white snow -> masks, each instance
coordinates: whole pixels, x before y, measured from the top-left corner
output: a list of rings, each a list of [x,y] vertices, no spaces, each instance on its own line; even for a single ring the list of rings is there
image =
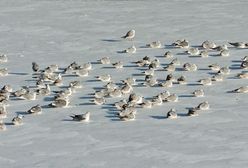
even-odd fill
[[[64,68],[74,61],[81,64],[95,61],[105,56],[109,56],[112,62],[123,61],[124,69],[111,69],[109,65],[93,64],[93,69],[88,77],[64,77],[65,86],[72,80],[81,80],[84,87],[72,95],[71,102],[71,107],[62,109],[44,108],[42,115],[25,115],[24,124],[18,127],[9,124],[17,112],[24,112],[37,104],[45,105],[51,103],[48,99],[40,98],[34,101],[20,100],[12,100],[7,108],[9,117],[3,121],[7,124],[7,130],[0,132],[0,168],[39,167],[84,167],[91,168],[95,167],[116,168],[159,168],[164,167],[183,168],[225,168],[232,167],[245,168],[248,164],[248,130],[247,94],[235,94],[226,92],[247,84],[247,79],[235,79],[234,76],[242,70],[233,68],[230,75],[222,82],[216,82],[211,86],[179,85],[166,89],[159,87],[135,87],[133,91],[146,97],[151,97],[165,90],[178,94],[180,101],[168,103],[149,109],[138,109],[135,121],[123,122],[116,120],[110,106],[99,106],[89,104],[89,98],[95,87],[101,87],[103,83],[94,81],[94,76],[104,74],[111,74],[116,82],[134,75],[138,80],[145,77],[135,75],[141,72],[140,68],[133,67],[131,62],[142,58],[146,55],[160,60],[162,64],[169,63],[172,59],[160,57],[167,51],[171,51],[182,63],[189,62],[197,64],[201,70],[194,72],[176,71],[175,76],[185,75],[188,82],[194,84],[197,80],[209,77],[210,70],[205,70],[209,64],[217,63],[223,66],[233,66],[240,63],[234,62],[246,56],[248,49],[237,49],[231,48],[229,57],[190,58],[186,55],[175,55],[185,50],[172,48],[150,49],[141,47],[151,42],[159,40],[164,45],[169,45],[176,40],[183,38],[189,40],[191,45],[199,45],[206,40],[211,40],[220,45],[230,42],[243,41],[248,42],[247,21],[247,1],[237,1],[221,0],[217,1],[201,0],[188,0],[183,2],[178,0],[154,1],[105,1],[25,0],[21,1],[9,0],[0,0],[0,53],[7,54],[9,62],[0,64],[0,68],[7,67],[10,73],[7,77],[0,77],[0,87],[8,83],[16,90],[25,85],[33,85],[31,64],[34,60],[43,68],[55,63]],[[193,107],[204,101],[208,101],[210,105],[210,110],[202,112],[196,117],[188,117],[181,115],[187,113],[187,107]],[[117,53],[131,46],[132,42],[119,38],[132,28],[136,30],[134,41],[137,50],[135,54]],[[72,122],[69,116],[73,113],[79,114],[91,111],[91,121],[87,123]],[[174,120],[168,120],[163,118],[172,107],[182,116]],[[204,88],[206,96],[202,98],[188,97],[191,92],[199,88]],[[156,71],[157,78],[164,79],[169,72],[163,71]],[[107,105],[121,99],[107,98]],[[59,90],[54,85],[51,90]]]

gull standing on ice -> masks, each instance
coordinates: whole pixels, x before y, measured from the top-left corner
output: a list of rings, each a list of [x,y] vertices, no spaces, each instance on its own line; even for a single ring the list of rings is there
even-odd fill
[[[126,35],[121,37],[122,38],[130,40],[134,40],[133,39],[135,36],[135,30],[131,30],[127,32]]]
[[[24,116],[19,114],[20,115],[18,115],[12,119],[12,124],[15,125],[22,125],[23,124],[23,120]]]
[[[172,119],[176,119],[177,118],[177,114],[175,109],[173,108],[171,109],[170,110],[167,114],[167,118]]]
[[[90,112],[87,112],[83,114],[76,114],[78,115],[73,114],[72,116],[69,117],[72,117],[73,122],[74,121],[85,122],[89,122],[90,118]]]
[[[38,105],[40,104],[36,105],[30,108],[27,112],[27,113],[32,114],[41,114],[42,113],[42,109],[40,105]]]

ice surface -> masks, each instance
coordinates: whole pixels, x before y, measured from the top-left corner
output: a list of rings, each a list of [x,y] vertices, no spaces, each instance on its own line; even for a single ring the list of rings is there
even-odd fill
[[[177,168],[206,168],[235,167],[244,168],[248,166],[248,130],[247,94],[234,94],[225,92],[247,84],[247,80],[231,78],[241,69],[232,69],[231,73],[225,81],[204,88],[206,92],[206,96],[202,98],[195,98],[186,96],[200,86],[188,85],[177,85],[168,89],[156,87],[148,88],[135,86],[134,91],[146,97],[151,97],[164,90],[168,90],[179,95],[179,103],[168,103],[149,109],[138,109],[137,120],[130,122],[124,122],[116,121],[109,106],[98,106],[89,104],[89,93],[93,92],[95,87],[100,87],[103,83],[92,81],[96,75],[110,73],[116,82],[140,72],[139,68],[131,66],[121,70],[112,69],[104,65],[94,64],[89,77],[82,78],[64,77],[66,86],[73,78],[82,81],[84,87],[71,97],[71,108],[59,109],[43,108],[43,114],[35,116],[25,115],[23,126],[17,127],[7,124],[7,130],[0,133],[0,168],[29,167],[84,167],[91,168],[95,167],[118,168],[126,167],[135,168],[139,167],[150,168],[170,167]],[[223,66],[235,66],[237,60],[247,55],[247,49],[231,49],[230,57],[190,58],[184,55],[175,55],[185,50],[168,48],[156,49],[139,48],[150,42],[160,40],[163,44],[168,45],[178,39],[185,38],[189,40],[191,45],[199,45],[206,40],[210,40],[220,44],[224,44],[230,41],[247,41],[248,37],[247,26],[247,1],[230,1],[226,0],[212,1],[207,0],[183,1],[176,0],[172,1],[71,1],[22,0],[24,1],[0,0],[0,52],[8,55],[9,59],[8,63],[1,64],[0,67],[7,67],[10,73],[7,77],[0,77],[0,86],[10,83],[15,91],[24,85],[33,85],[31,64],[34,60],[43,68],[51,64],[57,64],[61,67],[65,67],[74,61],[79,63],[94,62],[104,56],[110,57],[112,62],[123,61],[126,66],[133,65],[130,63],[147,55],[153,58],[157,58],[164,64],[172,60],[160,57],[169,50],[182,62],[189,62],[196,63],[202,70],[195,72],[176,71],[176,75],[184,74],[190,83],[209,76],[209,70],[204,70],[210,63],[218,63]],[[170,108],[176,108],[178,113],[186,114],[188,107],[195,106],[207,99],[212,107],[209,111],[203,112],[197,117],[181,117],[175,120],[167,120],[163,118]],[[8,118],[3,121],[9,123],[16,113],[27,111],[30,107],[39,103],[43,106],[51,102],[46,99],[39,99],[35,101],[18,100],[10,102]],[[117,53],[131,46],[131,42],[120,39],[129,29],[136,29],[134,43],[137,48],[137,53],[132,55]],[[91,110],[91,122],[86,124],[70,121],[69,115],[73,113],[83,113]],[[164,79],[168,73],[164,71],[156,71],[157,78]],[[107,103],[112,103],[120,99],[107,99]],[[140,76],[134,76],[138,79],[144,79]]]

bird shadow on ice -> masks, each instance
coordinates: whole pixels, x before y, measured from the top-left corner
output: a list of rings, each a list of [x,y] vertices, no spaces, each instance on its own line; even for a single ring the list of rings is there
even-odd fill
[[[82,103],[78,104],[81,106],[88,105],[94,105],[96,104],[89,102],[85,102],[87,103]]]
[[[138,66],[136,65],[125,65],[122,67],[127,68],[134,68]]]
[[[193,97],[195,96],[189,94],[187,95],[180,95],[177,97],[186,98]]]
[[[53,101],[54,99],[54,97],[44,97],[43,100],[46,101]]]
[[[10,126],[11,125],[12,127],[13,123],[11,122],[6,122],[4,123],[6,126]]]
[[[96,61],[95,62],[91,62],[91,64],[102,64],[100,62]]]
[[[187,86],[200,86],[202,84],[196,83],[191,83],[187,84]]]
[[[14,113],[16,113],[16,115],[25,115],[29,114],[25,111],[19,111]]]
[[[83,96],[81,97],[79,98],[81,99],[94,99],[94,96]]]
[[[230,62],[237,63],[241,63],[243,61],[239,60],[233,60]]]
[[[197,70],[204,71],[210,70],[211,69],[205,68],[200,68]]]
[[[65,121],[68,122],[66,121],[72,122],[74,120],[70,119],[63,119],[60,121]]]
[[[65,75],[62,76],[64,77],[79,77],[77,75],[69,74]]]
[[[165,47],[165,49],[173,49],[178,48],[173,45],[164,45]]]
[[[151,118],[156,119],[166,119],[168,117],[162,116],[157,116],[154,115],[150,116]]]
[[[11,75],[24,75],[22,76],[26,75],[29,75],[29,73],[23,73],[13,72],[8,73]]]
[[[93,80],[86,80],[86,82],[99,82],[99,80],[95,79],[91,79]]]
[[[126,51],[124,50],[121,50],[117,51],[117,53],[121,54],[122,53],[126,53]]]
[[[112,39],[101,39],[101,41],[110,42],[120,42],[122,40]]]
[[[107,66],[100,68],[102,69],[114,69],[116,67],[105,67]]]

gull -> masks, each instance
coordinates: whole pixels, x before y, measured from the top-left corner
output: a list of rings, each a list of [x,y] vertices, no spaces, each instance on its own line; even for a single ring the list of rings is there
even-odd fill
[[[135,30],[131,30],[127,32],[126,35],[121,37],[122,38],[130,40],[134,40],[133,39],[135,36]]]
[[[81,69],[89,70],[88,71],[92,69],[92,65],[89,61],[88,63],[86,63],[81,66],[80,65]]]
[[[245,43],[243,42],[229,42],[229,44],[237,48],[246,48],[247,47]]]
[[[153,104],[153,102],[149,100],[144,100],[143,103],[140,104],[142,108],[152,108]]]
[[[120,89],[115,89],[109,93],[109,96],[112,97],[117,98],[118,97],[122,97],[122,90]]]
[[[0,93],[9,93],[13,91],[13,90],[11,86],[7,84],[8,85],[5,85],[1,88]]]
[[[100,98],[104,97],[108,95],[105,90],[99,90],[101,91],[96,91],[94,94],[95,99],[96,98]]]
[[[240,66],[242,69],[248,69],[248,60],[244,61],[243,60]]]
[[[159,106],[163,104],[163,101],[161,96],[159,95],[157,96],[155,96],[152,100],[152,104],[153,106],[158,105],[159,105]]]
[[[208,66],[211,70],[215,71],[219,71],[221,69],[220,65],[217,64],[217,63],[213,63],[215,64],[212,64]]]
[[[198,69],[197,65],[192,63],[193,64],[189,63],[186,63],[183,65],[183,69],[186,71],[196,71]]]
[[[129,102],[133,104],[141,104],[143,101],[143,97],[134,93],[130,94],[130,95],[128,99],[128,103]]]
[[[179,84],[187,84],[186,77],[184,76],[180,76],[177,80]]]
[[[165,91],[160,93],[156,96],[159,96],[163,101],[167,101],[165,100],[170,96],[170,92],[169,91]]]
[[[147,47],[152,48],[161,48],[162,45],[160,41],[153,41],[155,42],[151,42],[151,43],[146,45]]]
[[[80,82],[81,81],[73,81],[69,83],[69,87],[74,88],[78,88],[76,89],[82,88],[82,86]]]
[[[142,67],[146,65],[146,61],[142,60],[137,60],[139,61],[134,62],[137,66]]]
[[[159,85],[166,88],[174,86],[173,85],[173,81],[171,80],[167,80],[165,81],[160,83]]]
[[[6,129],[6,125],[4,124],[2,120],[0,120],[0,131],[5,131]]]
[[[248,56],[244,56],[241,60],[242,61],[248,61]]]
[[[97,79],[103,82],[110,82],[112,78],[111,79],[111,75],[107,74],[103,74],[105,75],[96,76],[96,80]]]
[[[53,72],[58,71],[59,67],[57,64],[51,64],[53,65],[49,65],[48,68]]]
[[[150,75],[153,76],[155,71],[153,70],[155,69],[149,69],[147,70],[143,71],[145,72],[141,72],[146,75]]]
[[[208,51],[204,50],[202,51],[201,51],[199,55],[204,58],[208,57],[209,56]]]
[[[14,92],[13,91],[13,95],[16,97],[18,97],[22,96],[22,95],[27,93],[28,91],[29,93],[29,88],[25,87],[21,88],[21,89]]]
[[[39,70],[39,66],[36,62],[32,62],[32,69],[34,72],[38,72]]]
[[[53,85],[58,86],[62,86],[63,85],[62,81],[63,83],[63,80],[61,75],[60,72],[57,78],[57,79],[54,80]]]
[[[6,54],[2,54],[1,56],[0,54],[0,63],[4,63],[8,62],[8,58]]]
[[[150,65],[153,65],[153,68],[158,68],[160,66],[160,62],[159,59],[153,59],[155,60],[151,61]]]
[[[177,69],[176,68],[174,64],[169,64],[165,67],[164,68],[165,70],[169,72],[173,72]]]
[[[0,76],[7,76],[8,74],[8,69],[7,68],[3,68],[1,69],[0,70]]]
[[[36,90],[36,92],[40,95],[45,96],[50,95],[51,92],[49,84],[45,84],[45,88],[41,88]]]
[[[12,124],[15,125],[22,125],[23,124],[23,120],[24,116],[19,114],[20,115],[18,115],[12,119]]]
[[[176,65],[180,65],[181,64],[178,58],[176,58],[172,60],[171,63],[172,64]]]
[[[227,57],[231,54],[230,53],[229,50],[225,49],[221,51],[220,52],[220,56]]]
[[[87,69],[81,68],[77,70],[76,69],[75,74],[78,75],[80,77],[85,77],[89,75],[89,71]]]
[[[218,51],[227,50],[228,50],[228,46],[225,44],[221,46],[217,46],[214,48],[213,49]]]
[[[127,102],[124,98],[124,100],[122,100],[118,102],[114,103],[114,107],[115,106],[117,110],[121,110],[125,109],[125,106],[127,106]]]
[[[2,119],[7,118],[7,113],[5,105],[1,105],[0,108],[0,119]]]
[[[202,85],[212,85],[212,79],[210,78],[206,78],[204,79],[200,79],[198,82]]]
[[[230,92],[239,93],[248,93],[248,86],[243,86],[241,87],[240,87],[236,89],[235,89],[232,91]]]
[[[41,114],[42,113],[42,109],[40,105],[38,104],[30,108],[27,112],[27,113],[32,114]]]
[[[121,89],[122,94],[129,94],[133,91],[133,87],[131,85],[127,84],[125,84]]]
[[[216,44],[213,42],[207,40],[202,43],[202,47],[206,49],[212,49],[216,47]]]
[[[101,63],[102,64],[110,64],[111,62],[109,57],[104,57],[99,60]]]
[[[133,44],[132,46],[124,50],[123,53],[130,53],[131,54],[136,53],[136,49],[137,50],[135,46]]]
[[[45,84],[43,79],[38,79],[36,82],[36,86],[39,88],[41,88],[45,87]]]
[[[157,85],[158,83],[157,79],[154,77],[149,78],[151,79],[145,80],[146,81],[142,84],[145,86],[147,86],[151,87]]]
[[[137,109],[135,107],[131,106],[128,106],[124,108],[124,109],[117,113],[117,116],[122,117],[120,116],[125,116],[131,113],[136,114],[137,113]]]
[[[125,84],[127,84],[131,86],[136,85],[136,79],[132,77],[128,77],[130,78],[127,78],[124,80],[121,81]]]
[[[216,74],[212,76],[212,81],[215,81],[220,82],[224,80],[224,78],[223,74],[219,73],[216,73]]]
[[[165,100],[165,101],[170,102],[177,102],[178,100],[178,96],[176,94],[172,94],[168,96]]]
[[[135,120],[135,115],[132,111],[131,113],[129,113],[123,116],[119,116],[120,120],[124,121],[128,121]]]
[[[57,100],[53,100],[55,101],[50,104],[49,105],[49,106],[59,108],[63,108],[68,107],[69,103],[70,103],[68,99],[55,99]]]
[[[71,95],[72,95],[72,89],[73,88],[69,87],[65,89],[60,91],[52,91],[57,94],[58,97],[63,96],[61,97],[66,97],[66,98]]]
[[[28,91],[27,93],[21,95],[19,98],[27,100],[36,100],[36,97],[37,93],[32,91]]]
[[[197,109],[195,108],[189,108],[187,115],[190,116],[198,116],[199,115]]]
[[[228,66],[227,66],[220,68],[221,69],[217,72],[224,75],[226,75],[230,74],[230,70]]]
[[[204,95],[204,90],[202,89],[199,89],[195,90],[192,94],[196,97],[203,97]]]
[[[209,101],[205,101],[201,103],[195,108],[198,110],[208,110],[210,106],[208,102]]]
[[[146,65],[151,63],[151,61],[150,57],[146,56],[141,59],[145,62]]]
[[[172,58],[173,56],[172,52],[168,51],[166,53],[165,51],[164,57],[167,58]]]
[[[183,40],[178,40],[171,45],[173,45],[177,47],[184,48],[185,49],[189,48],[189,42],[185,39],[181,39]]]
[[[241,79],[248,79],[248,72],[244,72],[237,74],[237,77]]]
[[[187,53],[191,55],[191,56],[195,56],[200,54],[200,52],[198,48],[190,48],[185,52]]]
[[[0,105],[8,105],[9,98],[9,94],[0,94]]]
[[[90,112],[87,112],[83,114],[76,114],[78,115],[74,114],[69,117],[71,117],[73,121],[76,121],[83,122],[81,121],[85,122],[89,122],[90,118]]]
[[[105,87],[109,90],[107,91],[113,91],[115,88],[116,90],[118,86],[114,83],[113,82],[109,82],[103,87]]]
[[[173,73],[172,75],[171,73],[167,75],[166,80],[167,81],[171,80],[173,82],[177,81],[176,80],[174,76],[173,77]]]
[[[94,98],[93,100],[89,100],[92,102],[96,104],[97,105],[102,105],[106,103],[106,100],[102,97],[100,98]]]
[[[170,112],[167,112],[167,118],[170,119],[176,119],[177,118],[177,114],[175,109],[173,108],[168,111]]]
[[[116,69],[120,69],[123,68],[123,63],[120,61],[117,62],[112,64]]]

